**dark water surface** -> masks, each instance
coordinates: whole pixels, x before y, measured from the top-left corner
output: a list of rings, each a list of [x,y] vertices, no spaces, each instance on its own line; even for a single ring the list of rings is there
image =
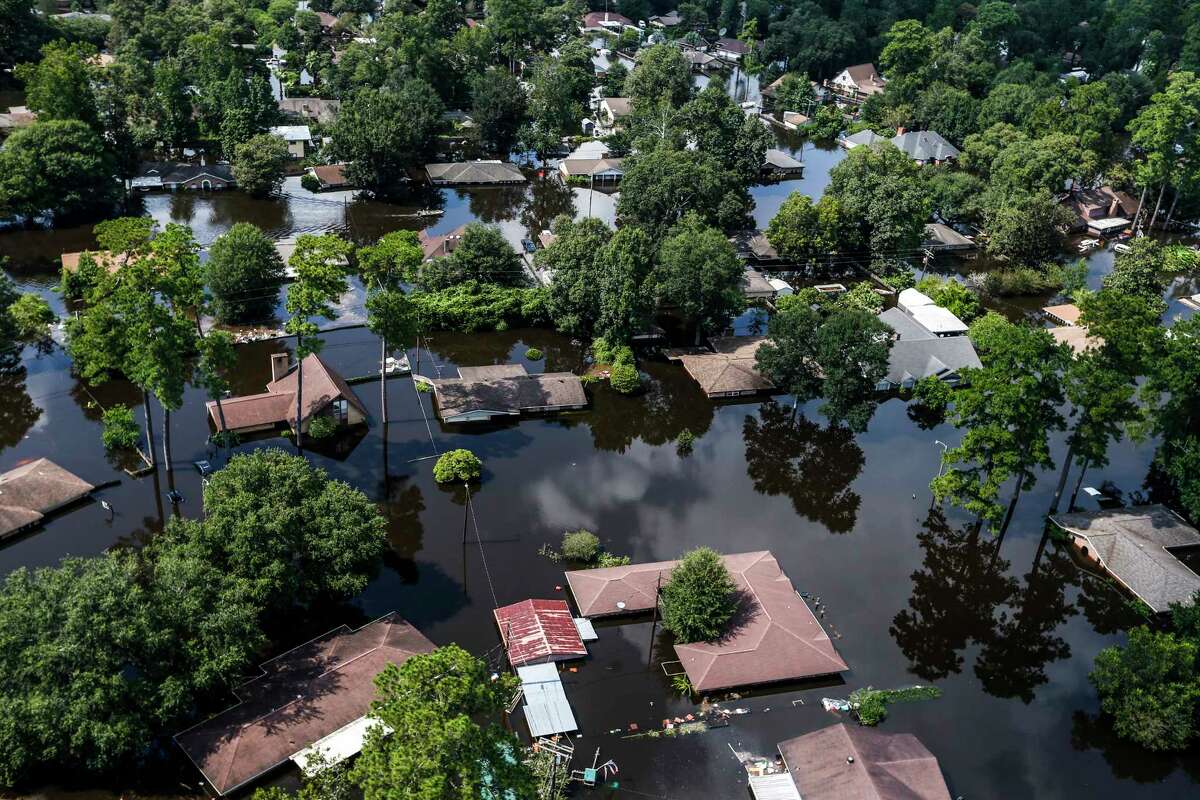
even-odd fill
[[[375,582],[353,602],[297,624],[279,652],[344,622],[356,625],[396,609],[438,644],[456,642],[501,664],[492,607],[533,597],[564,598],[562,566],[536,554],[542,544],[558,545],[564,530],[587,527],[612,551],[640,561],[672,558],[701,543],[729,552],[770,549],[800,591],[822,599],[825,624],[851,669],[836,684],[774,687],[731,702],[752,712],[734,717],[729,727],[672,739],[623,739],[631,722],[645,731],[697,707],[674,694],[659,665],[674,658],[668,637],[644,621],[601,625],[589,658],[563,677],[581,730],[575,767],[615,759],[621,788],[599,797],[745,798],[745,775],[731,750],[770,756],[776,742],[837,721],[819,707],[821,696],[844,697],[854,688],[936,683],[942,699],[892,707],[883,730],[916,733],[939,758],[955,796],[970,798],[1134,798],[1195,796],[1200,755],[1156,756],[1115,741],[1086,679],[1094,657],[1133,623],[1119,593],[1077,568],[1067,552],[1041,535],[1057,474],[1046,474],[1021,500],[1001,542],[953,509],[931,512],[928,482],[938,469],[937,439],[954,444],[959,434],[947,426],[921,429],[898,399],[882,404],[865,435],[829,427],[811,403],[793,422],[787,400],[713,405],[675,365],[649,360],[647,393],[630,399],[593,387],[587,411],[499,427],[445,429],[407,377],[389,382],[391,425],[380,426],[377,382],[355,387],[373,417],[369,428],[310,453],[310,460],[378,500],[388,517],[391,549]],[[0,377],[0,471],[45,455],[94,483],[122,481],[98,494],[117,508],[111,523],[96,501],[51,518],[44,527],[0,546],[0,574],[146,540],[170,513],[164,474],[130,480],[100,447],[99,405],[141,402],[137,391],[123,382],[88,388],[74,378],[61,348],[26,349],[21,374]],[[361,244],[418,221],[405,215],[431,202],[446,210],[433,227],[438,233],[473,219],[499,223],[511,240],[541,230],[559,213],[587,214],[588,192],[542,181],[513,189],[447,191],[411,207],[305,192],[290,178],[283,200],[255,201],[238,194],[148,196],[144,208],[160,222],[187,222],[206,245],[236,221],[252,221],[279,237],[334,229]],[[520,361],[529,346],[546,353],[531,369],[574,370],[583,362],[579,347],[548,330],[524,330],[478,335],[435,334],[420,357],[422,374],[453,374],[453,366]],[[88,229],[0,232],[0,248],[17,283],[53,298],[59,253],[95,245]],[[192,459],[223,460],[208,445],[203,393],[189,388],[183,408],[171,417],[177,486],[185,497],[180,513],[199,517],[201,486]],[[434,484],[428,455],[467,446],[483,458],[487,470],[473,501],[481,539],[463,542],[464,497]],[[819,195],[842,151],[807,146],[804,179],[755,188],[758,223],[763,226],[791,190]],[[347,378],[367,374],[377,366],[377,340],[363,329],[328,333],[324,357]],[[1111,451],[1112,468],[1088,474],[1084,486],[1111,480],[1127,493],[1142,487],[1154,446],[1122,443]],[[269,378],[269,355],[288,345],[268,340],[241,346],[235,394],[260,391]],[[197,784],[198,774],[170,747],[172,762],[143,781],[164,794]],[[1088,258],[1092,283],[1112,268],[1110,251]],[[681,457],[673,441],[684,428],[698,436],[693,453]],[[613,196],[595,192],[591,213],[612,219]],[[982,265],[939,261],[936,270],[963,276]],[[1037,308],[1049,297],[1004,304],[1015,317]],[[1181,278],[1167,293],[1172,299],[1197,290]],[[241,445],[240,450],[288,444],[277,439]]]

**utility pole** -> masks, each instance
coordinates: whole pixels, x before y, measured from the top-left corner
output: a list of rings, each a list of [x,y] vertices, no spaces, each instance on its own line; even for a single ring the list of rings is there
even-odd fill
[[[661,593],[661,570],[656,578],[655,602],[652,614],[652,627],[649,640],[647,666],[649,667],[652,662],[653,649],[658,613],[659,598]]]

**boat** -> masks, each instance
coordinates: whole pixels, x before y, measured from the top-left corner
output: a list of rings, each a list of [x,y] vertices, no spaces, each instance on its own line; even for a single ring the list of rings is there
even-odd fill
[[[433,217],[440,216],[445,212],[440,209],[423,209],[416,212],[416,216],[421,217]]]
[[[1118,253],[1125,253],[1130,252],[1132,248],[1128,243],[1120,242],[1114,245],[1113,250]]]

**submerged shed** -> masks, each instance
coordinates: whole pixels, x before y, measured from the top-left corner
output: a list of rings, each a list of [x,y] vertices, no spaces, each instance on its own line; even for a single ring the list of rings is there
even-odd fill
[[[558,669],[553,663],[517,666],[517,674],[521,681],[525,702],[523,711],[531,734],[534,738],[575,731],[578,727],[567,699]]]
[[[510,661],[514,667],[581,658],[588,654],[567,603],[561,600],[535,600],[531,599],[499,608],[493,613]]]
[[[39,522],[47,515],[87,496],[96,487],[46,458],[39,458],[0,474],[0,538],[11,536]]]

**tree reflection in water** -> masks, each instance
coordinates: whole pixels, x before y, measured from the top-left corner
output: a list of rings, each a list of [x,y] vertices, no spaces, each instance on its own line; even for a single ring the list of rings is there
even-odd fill
[[[1030,571],[1024,578],[1024,586],[1012,600],[1010,610],[1002,612],[991,636],[985,641],[976,661],[975,672],[985,691],[994,696],[1005,698],[1019,698],[1027,704],[1033,700],[1035,689],[1048,681],[1044,668],[1051,662],[1068,658],[1071,652],[1068,642],[1054,632],[1069,618],[1079,612],[1066,598],[1066,588],[1077,583],[1077,570],[1066,549],[1048,542],[1044,534]]]
[[[931,509],[917,538],[924,553],[923,569],[912,574],[913,589],[908,608],[895,615],[890,632],[910,662],[909,670],[925,680],[933,681],[961,672],[963,664],[961,653],[971,642],[984,643],[992,637],[996,608],[1010,601],[1017,591],[1017,581],[1006,574],[1010,563],[1000,558],[991,539],[980,542],[980,524],[972,523],[956,530],[948,524],[941,509]]]
[[[460,197],[467,197],[469,211],[478,221],[490,224],[512,220],[516,217],[521,207],[525,204],[528,188],[526,184],[519,185],[464,189],[457,190]]]
[[[843,426],[820,427],[817,423],[802,416],[794,418],[791,411],[772,400],[762,404],[758,418],[746,417],[743,432],[746,449],[747,471],[757,492],[771,496],[783,495],[790,498],[797,513],[828,528],[832,533],[845,533],[854,528],[862,498],[849,488],[864,466],[865,458],[851,431]]]
[[[678,365],[646,361],[641,366],[649,377],[641,394],[630,396],[618,394],[604,382],[588,388],[592,398],[592,409],[583,418],[591,430],[594,446],[600,450],[623,453],[638,439],[652,446],[662,445],[675,440],[683,429],[691,430],[698,442],[711,426],[714,414],[714,406]]]
[[[519,220],[533,238],[540,232],[550,228],[551,223],[557,216],[564,215],[574,218],[575,212],[574,195],[570,188],[555,176],[531,180],[528,201],[521,210]]]
[[[4,402],[0,404],[0,450],[14,446],[20,442],[41,416],[42,410],[34,404],[28,393],[26,385],[27,372],[24,366],[10,367],[0,370],[0,397],[4,397]]]

